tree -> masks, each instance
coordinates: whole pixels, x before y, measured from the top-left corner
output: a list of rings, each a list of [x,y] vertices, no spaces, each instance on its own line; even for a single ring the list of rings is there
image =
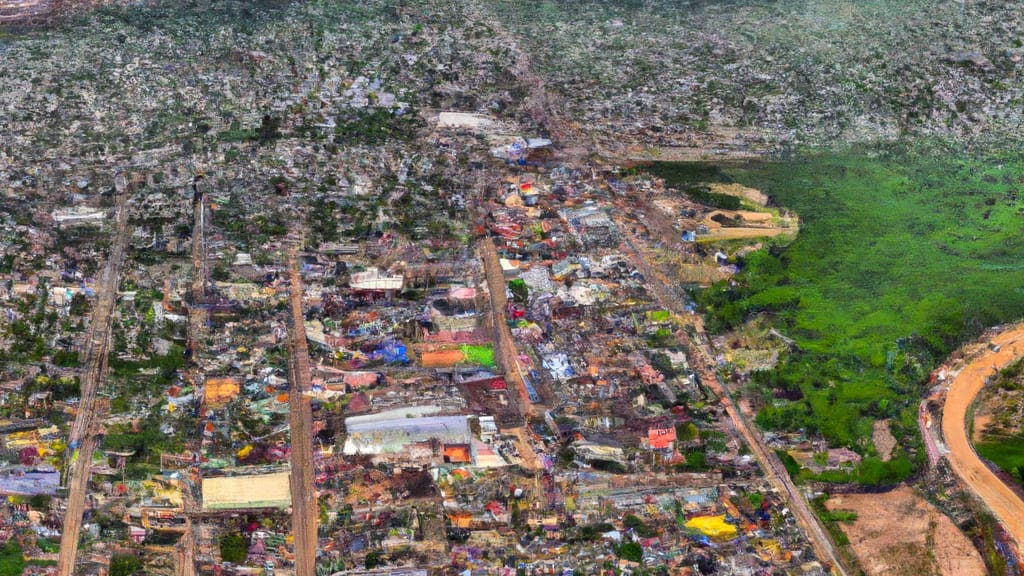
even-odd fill
[[[130,576],[141,569],[143,565],[142,561],[136,556],[132,554],[115,554],[112,558],[110,564],[110,576]]]
[[[50,502],[50,498],[48,495],[41,494],[32,496],[29,500],[29,504],[32,509],[41,511],[45,510],[49,508]]]
[[[642,519],[635,515],[631,514],[627,514],[623,519],[623,525],[627,528],[633,529],[633,530],[640,538],[650,538],[657,535],[657,530],[647,525]]]
[[[668,355],[662,352],[657,352],[651,356],[651,365],[668,379],[672,379],[679,375],[679,371],[674,368],[671,360]]]
[[[20,576],[25,568],[25,562],[22,549],[18,544],[13,541],[8,541],[0,550],[0,576]]]
[[[88,301],[86,297],[83,293],[75,293],[70,301],[69,310],[69,314],[73,316],[83,316],[88,310]]]
[[[270,115],[264,115],[262,119],[261,125],[257,131],[258,138],[262,144],[281,137],[280,126],[280,119],[271,117]]]
[[[326,201],[322,199],[315,199],[311,205],[311,209],[307,214],[307,223],[312,233],[314,240],[319,243],[337,241],[339,237],[338,225],[337,206],[336,202],[332,201]]]
[[[366,569],[372,569],[386,564],[386,560],[380,552],[376,551],[372,551],[366,556],[364,565]]]
[[[690,422],[685,424],[679,424],[676,426],[677,440],[682,443],[690,442],[696,439],[699,434],[699,430],[693,422]]]
[[[230,280],[231,276],[230,271],[228,267],[225,263],[218,263],[211,272],[211,276],[214,280],[224,282]]]
[[[517,302],[526,303],[528,299],[529,292],[526,283],[521,279],[516,279],[509,282],[508,285],[513,295],[513,297]]]
[[[220,549],[222,561],[238,564],[243,563],[247,556],[247,551],[244,539],[242,535],[237,533],[223,535],[220,540]]]
[[[635,562],[642,562],[643,558],[643,550],[639,543],[632,542],[621,544],[616,551],[617,556],[622,559],[629,560]]]

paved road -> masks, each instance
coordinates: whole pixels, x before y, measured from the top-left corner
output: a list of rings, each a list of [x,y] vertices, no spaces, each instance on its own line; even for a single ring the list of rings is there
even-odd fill
[[[292,529],[295,540],[295,575],[300,576],[312,576],[315,570],[319,511],[314,484],[313,439],[313,425],[309,395],[305,394],[311,390],[309,355],[304,327],[302,298],[303,294],[303,285],[297,262],[297,256],[294,249],[289,256],[291,319],[289,326],[289,340],[290,396],[289,400],[291,445],[291,470],[290,487],[292,499]]]
[[[119,193],[116,211],[115,238],[97,290],[97,298],[92,313],[87,342],[82,356],[86,369],[81,378],[81,400],[68,439],[69,474],[67,479],[68,495],[58,559],[58,573],[62,576],[71,576],[74,569],[88,486],[89,470],[94,450],[97,444],[96,437],[98,422],[97,392],[105,384],[108,370],[109,345],[111,328],[111,318],[115,305],[128,237],[128,211],[126,207],[129,190],[126,185]],[[78,445],[77,454],[73,448]]]
[[[743,437],[753,454],[762,465],[766,478],[781,494],[785,494],[790,508],[802,529],[807,534],[816,553],[823,562],[830,564],[834,573],[845,575],[845,571],[831,542],[775,453],[765,446],[758,430],[747,422],[718,378],[715,362],[710,356],[706,347],[680,331],[677,336],[686,349],[688,357],[705,385],[720,399],[734,427]],[[685,299],[661,271],[652,269],[637,246],[643,241],[631,234],[632,225],[617,218],[617,223],[626,240],[626,245],[633,261],[644,275],[646,283],[662,306],[684,318],[690,314],[684,310]],[[671,228],[659,231],[663,238],[675,238],[675,232]],[[695,325],[699,339],[707,340],[699,323]],[[647,224],[653,224],[650,217]]]
[[[1024,354],[1024,326],[1019,325],[991,339],[991,343],[1000,350],[990,349],[967,365],[951,382],[944,406],[942,429],[950,453],[947,457],[954,471],[985,503],[1014,539],[1019,547],[1024,546],[1024,502],[993,473],[980,459],[970,442],[966,428],[966,416],[968,409],[984,386],[986,378]]]
[[[528,420],[534,416],[536,412],[526,390],[518,363],[518,353],[507,320],[507,308],[506,285],[496,250],[490,238],[483,238],[480,243],[480,247],[490,299],[495,334],[494,338],[497,347],[495,357],[505,373],[505,378],[517,392],[519,411]],[[516,434],[518,447],[523,467],[532,470],[540,469],[541,465],[522,428]]]

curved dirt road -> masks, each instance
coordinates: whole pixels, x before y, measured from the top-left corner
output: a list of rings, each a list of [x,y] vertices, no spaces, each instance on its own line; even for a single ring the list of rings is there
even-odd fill
[[[982,462],[970,443],[965,423],[968,408],[985,384],[985,379],[1006,365],[1024,354],[1024,325],[1019,325],[991,339],[992,348],[999,347],[998,352],[991,348],[968,365],[953,379],[945,402],[942,429],[950,453],[948,459],[954,471],[985,503],[1014,539],[1020,548],[1024,542],[1024,502],[1011,490]]]

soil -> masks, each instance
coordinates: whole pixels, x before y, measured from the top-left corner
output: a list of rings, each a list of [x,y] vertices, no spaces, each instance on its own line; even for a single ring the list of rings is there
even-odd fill
[[[881,494],[847,494],[833,497],[826,503],[829,509],[854,510],[859,518],[851,524],[840,524],[862,569],[868,574],[922,576],[926,574],[957,576],[981,575],[986,573],[984,562],[967,537],[957,529],[950,519],[908,487],[902,486],[890,492]]]
[[[977,443],[983,441],[986,430],[993,420],[993,416],[990,414],[978,414],[976,413],[974,417],[972,435],[972,442]]]
[[[768,196],[759,190],[734,183],[730,184],[717,183],[713,183],[708,186],[712,193],[723,194],[740,197],[760,206],[766,206],[768,203]]]
[[[897,441],[890,431],[888,420],[882,420],[874,422],[873,433],[873,442],[878,454],[882,461],[890,461],[892,452],[897,445]]]

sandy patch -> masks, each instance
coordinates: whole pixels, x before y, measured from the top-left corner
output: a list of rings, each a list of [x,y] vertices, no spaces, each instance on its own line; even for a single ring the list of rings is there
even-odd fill
[[[977,443],[984,440],[984,433],[986,429],[993,420],[993,415],[985,413],[987,414],[975,414],[973,421],[972,442]]]
[[[874,423],[872,436],[874,445],[882,461],[890,461],[893,449],[897,446],[897,442],[895,438],[891,433],[888,420],[879,420]]]
[[[951,521],[934,507],[907,487],[902,486],[890,492],[881,494],[852,494],[835,496],[826,503],[829,509],[855,510],[859,518],[851,525],[841,524],[862,569],[869,575],[896,575],[919,576],[934,574],[946,576],[965,576],[986,574],[985,566],[980,555],[967,538]]]
[[[740,197],[761,206],[767,205],[768,197],[762,191],[752,188],[746,187],[740,184],[711,183],[708,188],[714,193]]]

